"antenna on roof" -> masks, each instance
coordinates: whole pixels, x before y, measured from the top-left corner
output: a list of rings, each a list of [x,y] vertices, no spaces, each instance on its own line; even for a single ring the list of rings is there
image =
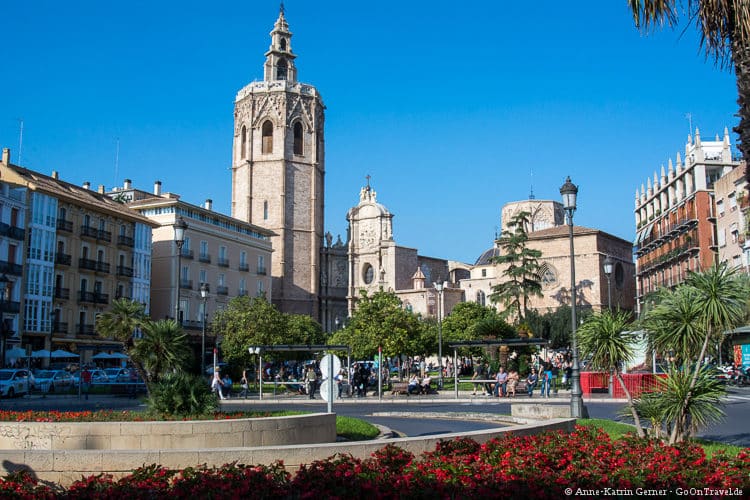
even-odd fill
[[[19,139],[18,160],[18,165],[22,167],[22,154],[23,134],[24,122],[23,118],[19,118],[20,125],[19,134]]]
[[[533,191],[533,167],[530,167],[530,171],[531,183],[529,199],[530,200],[536,199],[535,198]]]
[[[119,138],[120,137],[116,138],[116,149],[115,156],[114,171],[114,175],[113,186],[117,186],[118,185],[118,181],[119,159],[119,151],[120,143]]]

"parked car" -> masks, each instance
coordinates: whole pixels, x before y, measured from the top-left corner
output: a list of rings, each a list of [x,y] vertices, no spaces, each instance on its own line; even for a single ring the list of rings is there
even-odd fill
[[[73,376],[68,372],[64,370],[39,370],[34,374],[35,382],[35,387],[39,388],[42,392],[54,392],[58,390],[63,390],[71,388],[74,384]]]
[[[17,395],[26,394],[34,387],[34,377],[28,370],[22,369],[0,369],[0,395],[12,398]]]
[[[131,381],[130,370],[126,368],[108,368],[104,370],[109,383],[116,383],[129,382]]]

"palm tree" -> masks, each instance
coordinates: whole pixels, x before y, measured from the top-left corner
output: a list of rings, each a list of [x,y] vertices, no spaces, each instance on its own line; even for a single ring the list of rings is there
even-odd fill
[[[671,0],[628,0],[637,27],[647,29],[666,24],[673,28],[679,21],[677,10],[678,5],[687,7],[684,12],[689,24],[694,23],[701,37],[700,43],[707,55],[713,57],[719,67],[723,68],[732,65],[736,74],[740,123],[733,130],[739,134],[740,140],[739,148],[744,158],[750,158],[750,10],[745,1],[729,0],[687,0],[683,1]],[[750,181],[750,169],[747,177]]]
[[[628,390],[622,377],[622,367],[633,358],[636,344],[640,341],[639,336],[629,331],[631,329],[630,314],[623,311],[605,310],[589,317],[577,331],[578,344],[582,357],[591,357],[590,364],[595,368],[614,373],[615,377],[621,386],[627,398],[638,436],[645,437],[638,413],[635,407],[632,396]]]
[[[145,313],[145,308],[143,304],[124,298],[113,301],[111,310],[97,315],[95,328],[98,335],[107,338],[111,338],[123,343],[125,351],[129,356],[139,376],[146,382],[145,372],[137,357],[133,355],[134,345],[134,333],[142,328],[149,320]],[[146,385],[147,392],[149,389],[147,383]]]
[[[171,319],[146,323],[143,328],[143,336],[134,343],[133,356],[139,360],[143,367],[147,377],[147,381],[153,384],[157,382],[167,373],[182,371],[191,354],[187,340],[187,336],[177,322]]]
[[[685,282],[672,292],[661,294],[662,302],[645,314],[643,323],[648,332],[652,345],[660,351],[672,350],[676,352],[679,371],[673,371],[670,376],[688,377],[684,390],[678,391],[682,398],[679,415],[673,418],[675,424],[670,435],[670,442],[677,442],[690,433],[687,427],[689,419],[689,412],[698,394],[697,386],[702,376],[702,366],[708,347],[714,341],[721,341],[724,331],[730,330],[742,323],[746,316],[748,291],[745,280],[741,279],[736,270],[728,267],[725,262],[698,273],[690,273]]]

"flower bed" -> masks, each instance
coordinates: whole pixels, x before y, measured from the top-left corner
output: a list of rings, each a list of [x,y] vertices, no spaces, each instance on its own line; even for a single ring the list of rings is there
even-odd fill
[[[141,468],[118,481],[107,475],[93,476],[77,481],[64,490],[36,483],[30,474],[17,473],[0,482],[0,495],[30,498],[154,498],[168,495],[177,498],[350,498],[523,498],[559,498],[579,494],[631,496],[646,493],[674,496],[720,496],[722,492],[742,496],[750,492],[750,454],[743,452],[732,458],[719,455],[708,460],[700,446],[690,445],[671,447],[653,441],[639,440],[631,436],[613,441],[602,431],[577,426],[573,433],[549,432],[531,436],[510,436],[480,444],[468,439],[441,442],[435,450],[418,457],[389,444],[365,460],[339,455],[301,467],[294,475],[286,471],[282,463],[257,466],[230,464],[217,468],[191,468],[173,471],[154,465]]]

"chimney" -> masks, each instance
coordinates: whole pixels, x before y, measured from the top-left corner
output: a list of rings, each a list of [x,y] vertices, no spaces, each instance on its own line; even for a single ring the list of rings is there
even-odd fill
[[[157,196],[161,196],[161,181],[158,181],[158,180],[154,182],[154,185],[153,194]]]
[[[100,194],[105,194],[105,186],[103,185],[99,185],[97,191]]]
[[[8,148],[3,148],[2,153],[2,163],[9,165],[10,163],[10,149]]]
[[[82,187],[87,190],[91,189],[90,188],[90,183],[91,182],[88,181],[84,182]]]
[[[204,208],[207,210],[212,210],[212,200],[210,199],[206,199],[205,201]]]
[[[130,190],[131,188],[131,179],[125,179],[124,182],[124,189],[126,190]]]
[[[55,170],[53,170],[51,174],[51,177],[56,180],[58,180],[59,176],[57,171]]]

